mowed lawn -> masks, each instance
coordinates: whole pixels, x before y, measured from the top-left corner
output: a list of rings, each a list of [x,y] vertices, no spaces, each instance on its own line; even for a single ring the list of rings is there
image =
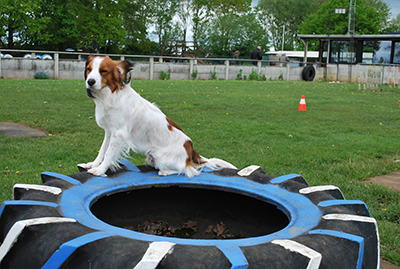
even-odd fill
[[[400,89],[388,89],[384,86],[384,92],[360,91],[357,84],[292,81],[270,81],[262,82],[240,81],[158,81],[136,80],[131,83],[134,89],[151,102],[155,103],[192,138],[196,150],[205,157],[217,157],[228,161],[241,168],[254,164],[260,165],[268,174],[275,176],[293,173],[302,174],[311,186],[320,185],[337,185],[347,199],[362,200],[367,204],[373,217],[378,220],[383,258],[400,266],[400,193],[382,186],[362,182],[370,178],[400,169]],[[56,80],[10,80],[0,79],[0,122],[10,121],[40,128],[50,132],[51,136],[44,138],[11,137],[0,136],[0,165],[2,172],[0,178],[0,201],[12,200],[12,186],[17,183],[41,184],[40,172],[48,171],[70,174],[78,172],[75,164],[91,161],[95,158],[103,138],[103,132],[95,122],[93,101],[87,97],[83,80],[64,81]],[[306,97],[307,111],[297,111],[302,94]],[[144,164],[144,155],[131,154],[134,164]]]

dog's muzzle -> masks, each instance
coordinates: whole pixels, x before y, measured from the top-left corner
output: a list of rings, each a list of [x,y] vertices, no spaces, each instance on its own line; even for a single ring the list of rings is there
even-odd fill
[[[88,87],[92,87],[96,82],[95,79],[91,78],[90,77],[87,81],[87,84],[90,86]],[[94,97],[91,90],[88,88],[87,89],[87,93],[90,98],[94,98]]]
[[[95,98],[92,94],[92,92],[88,87],[87,90],[87,95],[91,98]]]

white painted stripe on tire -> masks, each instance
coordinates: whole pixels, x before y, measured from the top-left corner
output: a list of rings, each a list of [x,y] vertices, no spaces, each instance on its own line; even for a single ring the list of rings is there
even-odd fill
[[[19,236],[26,227],[30,226],[46,224],[55,223],[72,222],[76,222],[76,220],[68,218],[54,217],[46,217],[42,218],[39,218],[23,220],[16,222],[11,228],[8,232],[1,246],[0,247],[0,262],[1,262],[8,252],[17,241]]]
[[[322,255],[318,252],[304,245],[294,241],[290,240],[273,240],[271,243],[278,245],[279,245],[290,251],[299,253],[300,254],[309,258],[310,259],[308,264],[307,269],[318,269],[322,259]]]
[[[139,263],[133,268],[136,269],[155,269],[163,258],[169,253],[171,253],[175,244],[174,243],[166,242],[154,242],[149,245],[149,247]]]
[[[262,167],[258,166],[259,165],[251,165],[241,170],[237,173],[239,176],[243,176],[242,177],[251,175],[253,172]]]
[[[307,187],[299,190],[299,193],[302,194],[307,194],[315,192],[325,191],[334,190],[339,190],[341,193],[341,191],[338,187],[331,185],[327,185],[325,186],[321,186]]]
[[[375,223],[376,225],[376,221],[374,218],[370,217],[361,216],[357,215],[345,214],[328,214],[321,217],[326,220],[334,220],[351,221],[366,222]]]
[[[375,227],[377,238],[377,250],[378,254],[377,261],[377,269],[381,268],[380,267],[380,241],[378,227],[376,219],[375,219],[371,217],[367,217],[355,215],[347,214],[328,214],[321,217],[326,220],[352,221],[363,222],[374,223]]]
[[[60,188],[56,187],[47,186],[43,185],[27,184],[16,184],[12,187],[15,193],[15,189],[20,189],[33,190],[37,190],[54,194],[55,195],[59,195],[62,191]]]

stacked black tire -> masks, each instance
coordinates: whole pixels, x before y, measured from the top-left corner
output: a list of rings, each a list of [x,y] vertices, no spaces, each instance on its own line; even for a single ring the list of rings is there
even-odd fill
[[[365,204],[361,201],[345,200],[340,190],[333,186],[309,187],[304,179],[299,175],[288,175],[274,178],[267,175],[259,168],[250,173],[239,176],[237,170],[227,169],[217,172],[204,172],[198,177],[189,179],[184,176],[158,177],[156,172],[145,172],[127,161],[122,161],[124,168],[106,178],[93,177],[85,172],[78,173],[68,176],[46,172],[42,174],[43,185],[29,185],[17,184],[14,188],[14,201],[4,201],[0,209],[0,268],[248,268],[379,268],[380,259],[379,248],[379,239],[376,221],[371,217]],[[90,211],[90,207],[99,199],[112,194],[146,188],[168,188],[168,186],[209,189],[249,196],[275,205],[285,213],[290,221],[289,225],[280,231],[268,235],[249,238],[217,240],[182,239],[143,234],[107,224],[97,219]],[[161,247],[162,251],[154,258],[150,252]],[[128,204],[126,208],[135,207]]]

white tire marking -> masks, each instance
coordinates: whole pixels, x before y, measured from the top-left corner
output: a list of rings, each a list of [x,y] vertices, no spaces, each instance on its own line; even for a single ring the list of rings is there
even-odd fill
[[[242,177],[251,175],[253,172],[262,167],[255,165],[251,165],[241,170],[237,173],[239,176],[243,176]]]
[[[8,232],[1,246],[0,247],[0,262],[1,262],[8,252],[17,241],[19,236],[26,227],[30,226],[46,224],[52,223],[75,222],[76,222],[76,220],[68,218],[54,217],[46,217],[42,218],[39,218],[23,220],[16,222],[11,228]]]
[[[364,222],[373,223],[375,226],[377,238],[377,245],[378,255],[377,260],[378,258],[377,265],[377,269],[381,268],[380,267],[380,241],[378,227],[376,219],[375,219],[371,217],[367,217],[355,215],[345,214],[327,214],[322,217],[323,219],[328,220],[350,221]]]
[[[174,243],[166,242],[154,242],[149,245],[149,247],[139,263],[133,268],[136,269],[155,269],[163,258],[169,253],[171,253],[175,244]]]
[[[15,189],[20,189],[33,190],[37,190],[47,192],[55,195],[59,195],[62,191],[60,188],[48,186],[43,185],[27,184],[15,184],[13,187],[14,192],[15,194]]]
[[[323,191],[336,190],[340,191],[343,197],[343,195],[341,191],[338,187],[331,185],[328,185],[324,186],[317,186],[304,188],[299,190],[299,193],[302,194],[310,194],[310,193]]]
[[[300,254],[309,258],[310,259],[308,264],[307,269],[318,269],[322,259],[322,255],[318,252],[299,243],[291,240],[273,240],[271,243],[278,245],[279,245],[290,251],[299,253]]]

